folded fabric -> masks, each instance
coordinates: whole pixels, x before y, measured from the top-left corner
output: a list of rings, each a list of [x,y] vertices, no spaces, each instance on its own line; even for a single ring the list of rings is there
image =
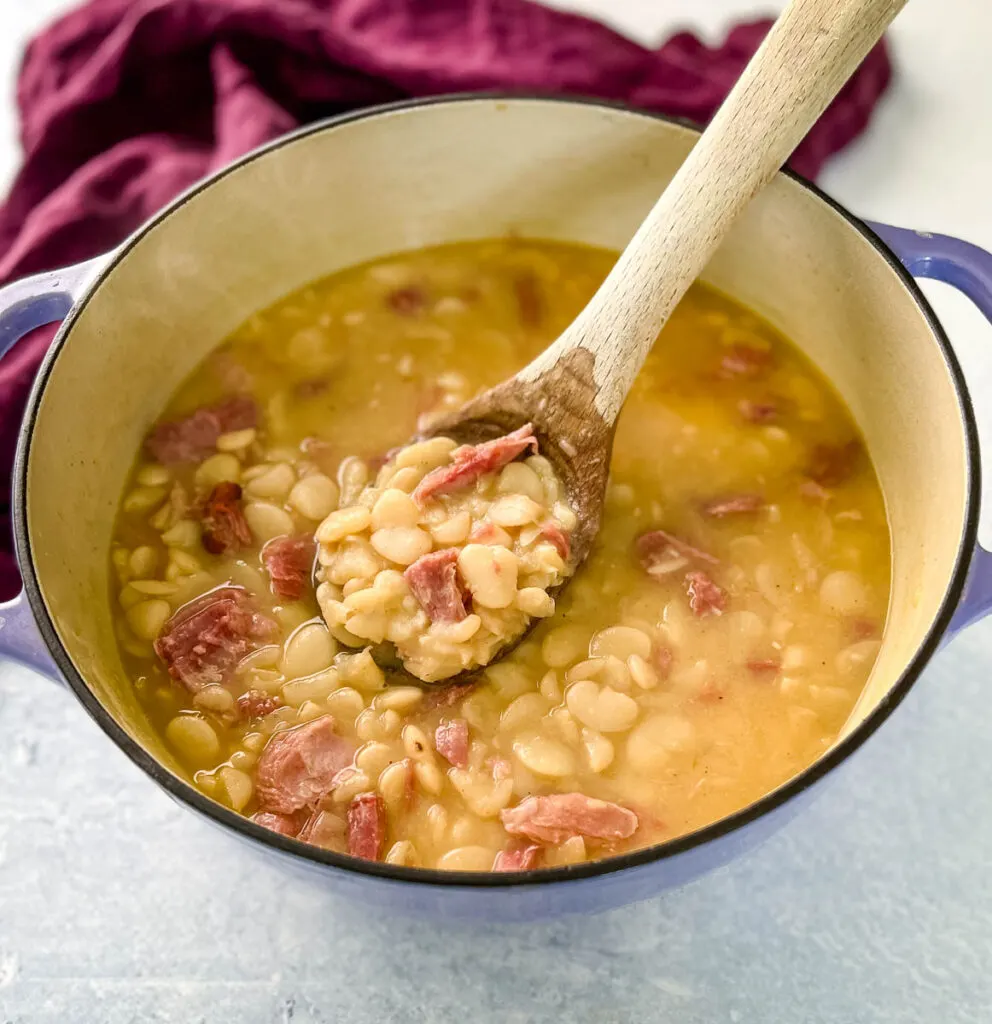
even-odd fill
[[[734,27],[720,47],[707,47],[689,32],[678,33],[656,50],[648,50],[590,19],[545,8],[527,0],[92,0],[44,30],[27,48],[17,87],[24,161],[0,213],[0,282],[90,257],[109,249],[185,187],[270,138],[301,124],[358,107],[414,96],[489,89],[596,96],[705,123],[715,111],[771,24],[763,20]],[[11,597],[20,587],[9,538],[9,482],[15,438],[30,381],[55,331],[49,326],[27,337],[0,365],[0,596]],[[892,73],[884,46],[878,45],[789,161],[799,173],[814,176],[827,158],[862,132]]]

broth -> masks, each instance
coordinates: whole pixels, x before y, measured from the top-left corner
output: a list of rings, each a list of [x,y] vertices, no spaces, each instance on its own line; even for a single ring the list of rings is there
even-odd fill
[[[484,671],[475,685],[423,689],[391,683],[368,654],[343,649],[340,630],[324,625],[306,562],[311,537],[330,513],[357,502],[387,453],[442,413],[518,370],[567,327],[609,270],[615,255],[575,245],[503,240],[441,247],[382,259],[314,283],[248,319],[184,382],[163,415],[123,497],[111,557],[122,660],[149,718],[205,793],[272,828],[336,850],[422,867],[507,870],[572,863],[650,845],[686,833],[744,807],[813,762],[833,743],[868,678],[881,639],[889,587],[889,540],[881,491],[850,414],[817,370],[771,326],[725,297],[696,284],[678,307],[638,378],[619,421],[602,532],[592,552],[549,615],[511,656]],[[177,658],[195,658],[198,674],[171,678],[156,646],[177,675]],[[181,645],[206,622],[213,631],[195,656]]]

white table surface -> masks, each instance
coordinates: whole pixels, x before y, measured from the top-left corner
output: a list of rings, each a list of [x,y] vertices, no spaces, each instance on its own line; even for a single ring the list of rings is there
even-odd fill
[[[992,743],[992,626],[976,625],[938,657],[895,716],[808,812],[754,854],[672,895],[605,915],[538,926],[474,929],[370,917],[332,896],[298,891],[272,867],[247,858],[238,845],[174,805],[114,748],[66,693],[23,668],[0,666],[0,1022],[85,1022],[350,1022],[553,1022],[727,1024],[963,1024],[992,1021]],[[985,0],[913,0],[892,33],[898,80],[865,138],[830,166],[820,183],[858,213],[904,225],[951,232],[992,247],[992,134],[986,125],[992,73],[988,49],[992,12]],[[715,34],[729,19],[763,7],[739,0],[573,0],[568,6],[598,14],[649,43],[682,22]],[[990,330],[961,300],[936,286],[928,288],[969,373],[980,414],[989,420]],[[0,68],[12,69],[22,38],[64,5],[57,0],[0,0]],[[8,81],[0,101],[0,177],[18,161]]]

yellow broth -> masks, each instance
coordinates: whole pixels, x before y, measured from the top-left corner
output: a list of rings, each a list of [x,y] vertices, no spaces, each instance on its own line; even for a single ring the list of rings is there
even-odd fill
[[[141,453],[123,499],[111,554],[122,658],[145,711],[205,793],[250,816],[260,810],[254,771],[271,734],[331,714],[336,732],[356,746],[356,770],[322,801],[326,817],[311,840],[344,851],[347,801],[361,791],[380,792],[385,810],[383,857],[392,863],[489,870],[497,853],[520,842],[502,827],[500,812],[535,794],[578,793],[631,808],[639,820],[632,837],[605,842],[579,836],[541,844],[535,863],[547,866],[601,857],[679,836],[745,806],[810,764],[832,744],[868,677],[881,636],[889,589],[889,541],[881,491],[851,417],[827,382],[790,343],[759,317],[701,284],[692,288],[666,326],[631,392],[616,437],[606,512],[599,541],[554,611],[509,659],[485,671],[478,686],[437,698],[386,686],[372,663],[345,655],[323,626],[311,584],[295,602],[276,597],[259,559],[263,540],[280,532],[312,533],[318,525],[290,502],[286,487],[311,473],[336,478],[332,498],[344,506],[376,472],[364,463],[409,440],[420,423],[517,371],[575,317],[611,266],[614,254],[571,245],[503,239],[400,254],[319,280],[248,319],[183,384],[160,419],[171,421],[242,391],[257,400],[260,427],[245,447],[198,465],[162,467]],[[246,588],[280,632],[203,700],[169,677],[151,644],[165,619],[186,601],[229,581]],[[651,576],[636,553],[637,537],[660,528],[719,561],[701,565],[727,595],[723,613],[695,616],[690,607],[683,568]],[[254,537],[242,550],[217,556],[204,551],[194,503],[224,478],[244,485]],[[454,769],[430,746],[438,723],[466,719],[471,737],[467,767]],[[230,705],[249,688],[278,697],[283,706],[247,722]],[[408,725],[421,729],[429,748],[421,760],[411,759]],[[758,506],[719,516],[720,503],[743,495]],[[248,493],[260,478],[279,465],[264,502]]]

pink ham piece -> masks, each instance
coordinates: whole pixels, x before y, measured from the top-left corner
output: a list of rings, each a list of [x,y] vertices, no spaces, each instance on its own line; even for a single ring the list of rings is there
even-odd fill
[[[463,719],[455,719],[448,721],[442,721],[435,730],[435,747],[438,753],[448,761],[453,767],[464,768],[468,766],[469,731],[467,722]]]
[[[402,316],[416,316],[426,308],[427,297],[423,289],[414,285],[394,289],[387,295],[386,302],[389,308],[394,312]]]
[[[457,571],[458,549],[449,548],[427,554],[419,558],[403,572],[411,591],[432,622],[445,623],[459,622],[466,617],[466,595],[461,586]]]
[[[245,396],[235,396],[220,404],[201,408],[185,418],[160,424],[153,429],[146,440],[145,447],[150,455],[165,466],[193,462],[199,462],[214,451],[218,438],[225,433],[256,426],[258,417],[257,408],[253,400]]]
[[[495,872],[509,872],[530,870],[537,866],[537,862],[542,849],[537,845],[527,845],[517,844],[497,853],[492,869]]]
[[[664,530],[653,530],[639,536],[635,543],[636,552],[642,566],[650,576],[661,578],[681,569],[691,562],[701,562],[712,565],[719,565],[718,560],[706,552],[692,546]]]
[[[574,836],[607,842],[630,838],[638,828],[638,818],[632,811],[618,804],[591,798],[579,793],[569,793],[528,797],[515,807],[501,811],[500,816],[506,832],[516,835],[522,835],[538,843],[559,844]]]
[[[290,600],[296,600],[302,597],[311,579],[316,548],[313,536],[309,534],[277,537],[265,544],[261,553],[262,563],[269,574],[272,590],[278,597]]]
[[[344,820],[334,813],[317,809],[307,820],[297,835],[298,839],[309,844],[341,853],[345,852],[346,846],[345,838],[346,828]]]
[[[730,516],[755,513],[765,505],[762,497],[756,494],[746,493],[713,500],[706,503],[702,506],[703,515],[713,518],[725,518]]]
[[[249,545],[253,537],[241,509],[242,488],[238,484],[231,482],[222,482],[214,487],[205,501],[201,512],[202,530],[201,542],[205,550],[211,554],[218,555]]]
[[[287,815],[264,811],[255,814],[252,820],[259,825],[286,836],[295,837],[300,831],[300,823],[297,816]]]
[[[768,677],[777,675],[781,667],[781,663],[779,659],[775,658],[767,658],[765,659],[751,659],[746,664],[747,669],[754,675]]]
[[[862,450],[860,442],[855,440],[842,445],[818,445],[813,448],[806,471],[806,476],[822,487],[833,487],[846,481],[854,472]]]
[[[245,719],[249,721],[264,717],[282,706],[282,699],[277,695],[269,694],[262,690],[250,689],[236,700],[239,714]]]
[[[738,405],[738,409],[742,417],[747,421],[754,424],[767,424],[773,422],[778,418],[779,410],[777,403],[771,400],[755,401],[744,399]]]
[[[453,452],[450,463],[428,473],[412,492],[412,497],[421,507],[433,497],[466,488],[482,476],[500,469],[515,459],[529,448],[536,454],[539,445],[529,422],[517,430],[496,439],[473,446],[462,446]]]
[[[727,601],[727,593],[720,587],[705,573],[701,571],[694,571],[686,574],[685,580],[686,590],[691,610],[696,617],[704,617],[711,614],[718,615],[725,609]]]
[[[348,853],[356,857],[376,862],[381,858],[385,837],[385,816],[381,799],[376,793],[364,793],[355,797],[349,806],[347,814],[347,837]]]
[[[731,346],[721,359],[720,368],[720,375],[726,377],[740,377],[753,378],[763,374],[771,367],[772,355],[770,351],[742,344],[736,344]]]
[[[563,560],[567,561],[570,553],[570,539],[568,534],[564,531],[554,522],[548,521],[541,525],[539,529],[539,535],[549,541],[554,547]]]
[[[240,587],[226,586],[209,592],[179,608],[166,624],[154,645],[155,651],[165,664],[170,675],[194,694],[206,686],[227,681],[240,660],[261,641],[272,635],[276,628],[271,620],[257,612],[249,593]]]
[[[333,788],[334,779],[338,772],[351,763],[355,752],[353,745],[335,732],[333,719],[326,715],[302,725],[275,734],[264,749],[257,766],[256,787],[260,802],[266,810],[286,815],[315,804]]]

